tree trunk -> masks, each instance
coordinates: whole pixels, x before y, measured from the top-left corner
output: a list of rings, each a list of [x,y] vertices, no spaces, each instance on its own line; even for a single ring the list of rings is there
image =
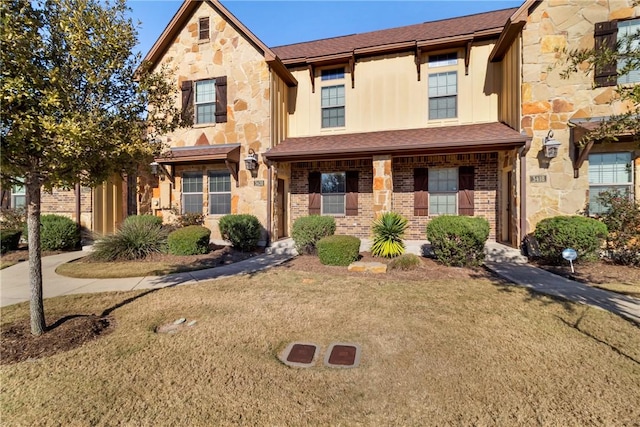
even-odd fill
[[[28,241],[29,261],[29,277],[31,293],[30,306],[31,333],[34,335],[40,335],[44,333],[46,328],[43,301],[43,289],[41,257],[40,230],[41,194],[40,180],[35,177],[31,177],[26,181]]]

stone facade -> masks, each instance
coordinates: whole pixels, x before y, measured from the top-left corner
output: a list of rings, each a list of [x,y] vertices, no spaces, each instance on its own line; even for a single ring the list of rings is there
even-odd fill
[[[640,16],[640,6],[633,7],[631,0],[604,1],[598,0],[557,0],[542,2],[531,10],[522,33],[522,44],[521,127],[532,138],[532,145],[527,158],[527,176],[545,176],[546,182],[522,183],[527,186],[527,213],[528,231],[532,231],[540,220],[551,216],[580,214],[584,209],[589,199],[588,162],[585,162],[575,179],[573,164],[575,158],[574,143],[571,139],[570,120],[605,117],[625,111],[628,106],[615,100],[615,87],[593,88],[593,72],[571,74],[568,79],[560,76],[567,61],[562,51],[594,47],[594,25],[599,22]],[[549,160],[543,157],[543,143],[549,131],[553,131],[553,138],[561,143],[557,158]],[[600,151],[632,150],[636,159],[636,195],[640,194],[638,165],[639,147],[607,144],[596,149]]]
[[[222,123],[194,125],[165,136],[163,140],[170,147],[204,146],[222,144],[241,144],[238,183],[232,178],[232,213],[248,213],[256,215],[266,229],[267,188],[264,184],[268,178],[268,167],[259,159],[258,173],[246,170],[242,159],[246,157],[250,149],[257,153],[265,152],[271,145],[270,88],[272,75],[262,53],[239,31],[213,8],[203,1],[164,54],[159,65],[174,70],[176,93],[180,92],[182,82],[188,80],[212,79],[223,76],[227,76],[227,121]],[[208,164],[181,164],[175,168],[175,186],[167,182],[159,185],[171,186],[170,191],[159,191],[160,196],[170,195],[170,200],[159,200],[156,214],[161,215],[168,221],[172,219],[171,208],[181,210],[181,172],[186,171],[204,171],[225,168],[224,162],[219,161]],[[220,238],[217,222],[220,216],[208,215],[206,184],[205,184],[203,212],[206,216],[205,225],[212,229],[212,238]],[[198,20],[207,17],[210,23],[210,39],[199,41]],[[180,109],[182,103],[178,96],[177,102]]]

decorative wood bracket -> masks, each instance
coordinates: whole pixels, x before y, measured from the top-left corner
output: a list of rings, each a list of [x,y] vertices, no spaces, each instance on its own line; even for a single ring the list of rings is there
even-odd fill
[[[355,62],[356,64],[355,57],[355,53],[353,53],[351,57],[349,59],[349,68],[351,77],[352,89],[355,88]]]
[[[579,178],[579,170],[590,153],[594,143],[594,141],[592,140],[586,144],[581,150],[578,144],[575,144],[574,169],[574,178]]]
[[[469,74],[470,54],[471,54],[472,40],[468,41],[465,47],[465,76]]]
[[[227,168],[230,172],[236,182],[236,187],[239,187],[238,171],[239,167],[237,162],[230,161],[229,159],[225,159],[225,164]]]
[[[315,93],[315,69],[313,65],[312,64],[308,64],[308,68],[310,76],[312,91],[312,93]]]
[[[416,46],[415,56],[414,61],[416,66],[417,76],[417,81],[421,81],[421,65],[422,49],[418,46]]]

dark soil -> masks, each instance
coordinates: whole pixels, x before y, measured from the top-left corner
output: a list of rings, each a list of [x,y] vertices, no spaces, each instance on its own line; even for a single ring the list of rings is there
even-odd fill
[[[9,364],[49,356],[79,347],[86,343],[110,332],[115,328],[113,317],[101,317],[93,315],[84,315],[80,316],[71,316],[60,318],[47,328],[46,332],[38,337],[31,334],[30,323],[28,318],[15,323],[2,325],[0,329],[0,364]]]

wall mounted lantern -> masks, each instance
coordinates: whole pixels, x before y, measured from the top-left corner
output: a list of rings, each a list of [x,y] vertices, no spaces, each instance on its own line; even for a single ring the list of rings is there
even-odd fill
[[[172,183],[174,180],[172,174],[167,170],[165,166],[155,161],[154,161],[149,164],[149,167],[150,165],[152,175],[157,176],[162,178],[166,176]]]
[[[251,171],[256,169],[258,165],[258,161],[257,156],[253,149],[249,149],[248,154],[245,158],[244,160],[246,169]]]
[[[543,146],[544,152],[545,157],[550,159],[558,156],[558,149],[561,143],[553,138],[554,135],[552,130],[550,130],[545,138]]]

